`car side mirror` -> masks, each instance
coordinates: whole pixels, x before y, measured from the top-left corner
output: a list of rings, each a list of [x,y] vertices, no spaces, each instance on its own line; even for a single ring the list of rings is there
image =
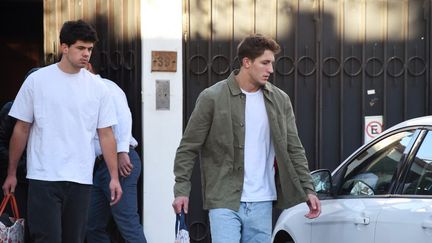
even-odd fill
[[[375,193],[372,187],[363,181],[361,180],[356,180],[354,183],[350,193],[350,195],[354,195],[358,196],[363,195],[375,195]]]
[[[321,194],[330,195],[332,191],[332,180],[331,173],[329,170],[325,169],[318,169],[320,170],[313,171],[311,174],[313,181],[315,189],[316,194]]]

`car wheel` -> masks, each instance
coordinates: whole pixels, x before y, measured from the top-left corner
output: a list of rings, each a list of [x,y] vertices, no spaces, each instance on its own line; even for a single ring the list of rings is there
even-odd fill
[[[273,243],[295,243],[291,236],[286,232],[284,231],[279,231],[276,235],[274,239]]]

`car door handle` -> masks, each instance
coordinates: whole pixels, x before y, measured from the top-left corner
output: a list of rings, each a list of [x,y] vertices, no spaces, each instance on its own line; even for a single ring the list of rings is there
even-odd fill
[[[427,229],[427,228],[432,229],[432,220],[426,220],[422,222],[422,228]]]
[[[358,217],[354,219],[354,224],[360,224],[367,225],[371,222],[370,221],[369,217]]]

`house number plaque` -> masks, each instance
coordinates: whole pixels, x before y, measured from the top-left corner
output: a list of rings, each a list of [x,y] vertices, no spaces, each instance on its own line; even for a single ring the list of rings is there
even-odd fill
[[[172,72],[176,72],[177,60],[177,52],[171,51],[152,51],[152,60],[151,71]]]

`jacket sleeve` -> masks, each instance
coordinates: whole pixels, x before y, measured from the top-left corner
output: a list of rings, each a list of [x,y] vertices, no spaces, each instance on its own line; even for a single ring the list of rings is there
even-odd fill
[[[295,117],[290,99],[288,96],[286,100],[287,128],[287,138],[288,152],[296,172],[298,176],[303,189],[306,194],[315,194],[314,186],[312,180],[304,148],[299,138],[296,124]]]
[[[187,196],[188,198],[191,188],[191,183],[190,181],[193,168],[196,160],[206,139],[212,123],[214,104],[207,89],[199,95],[194,109],[191,115],[176,153],[174,164],[174,172],[175,178],[174,193],[175,197],[182,196]]]
[[[4,105],[0,111],[0,160],[2,164],[2,168],[4,162],[7,169],[8,163],[9,154],[8,151],[9,147],[9,143],[16,121],[16,119],[8,115],[9,112],[13,102],[9,102]]]

